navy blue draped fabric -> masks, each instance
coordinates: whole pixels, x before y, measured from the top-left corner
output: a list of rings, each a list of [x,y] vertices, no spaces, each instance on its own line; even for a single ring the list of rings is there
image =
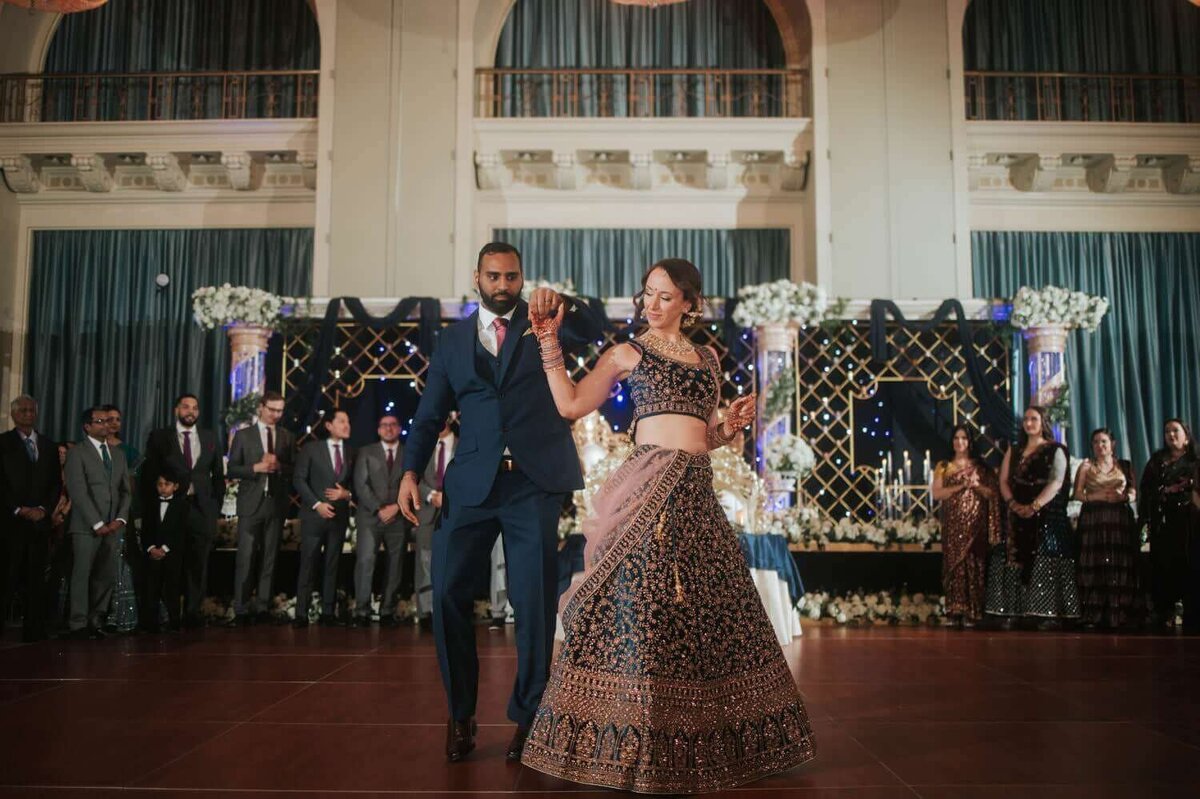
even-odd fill
[[[570,279],[580,295],[605,298],[633,296],[641,287],[641,279],[646,269],[656,261],[669,257],[687,258],[701,270],[705,295],[727,297],[735,295],[739,287],[790,277],[790,230],[774,228],[716,229],[623,229],[601,228],[509,229],[494,230],[493,239],[514,244],[521,252],[527,278],[560,282]]]
[[[216,428],[228,402],[229,346],[224,330],[204,332],[194,323],[191,294],[197,287],[227,283],[257,287],[287,296],[306,296],[310,290],[313,229],[87,230],[44,230],[34,231],[24,389],[40,401],[42,429],[57,440],[75,440],[81,436],[79,413],[90,404],[115,402],[123,411],[127,440],[142,443],[149,430],[170,420],[171,399],[185,391],[199,395],[203,425]],[[157,289],[154,277],[165,272],[171,279],[167,289]]]
[[[1162,446],[1164,420],[1178,415],[1194,425],[1200,422],[1200,382],[1196,379],[1200,357],[1200,233],[972,232],[974,291],[980,297],[1012,297],[1021,286],[1039,288],[1051,284],[1108,297],[1111,307],[1096,333],[1072,331],[1068,345],[1067,366],[1071,400],[1069,443],[1072,453],[1090,453],[1089,431],[1105,425],[1115,433],[1118,457],[1130,458],[1140,471],[1153,451]],[[1014,370],[1014,390],[1021,399],[1029,396],[1025,370]]]

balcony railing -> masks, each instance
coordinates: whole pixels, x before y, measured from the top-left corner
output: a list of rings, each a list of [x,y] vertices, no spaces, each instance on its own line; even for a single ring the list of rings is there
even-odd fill
[[[808,71],[795,69],[492,69],[476,70],[476,116],[485,118],[544,117],[797,117],[807,116],[806,94]]]
[[[1152,123],[1200,123],[1200,76],[1124,74],[1001,72],[966,72],[965,77],[966,115],[969,120],[1127,122]]]
[[[291,118],[316,118],[318,105],[318,70],[264,70],[258,71],[73,74],[0,74],[0,122],[68,122]]]

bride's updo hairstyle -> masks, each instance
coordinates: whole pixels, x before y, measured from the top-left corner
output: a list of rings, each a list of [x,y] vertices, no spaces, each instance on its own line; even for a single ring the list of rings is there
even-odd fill
[[[688,260],[679,258],[667,258],[654,263],[644,274],[641,283],[642,289],[633,299],[637,319],[644,317],[644,293],[649,276],[657,269],[663,270],[675,286],[683,293],[684,299],[692,304],[692,312],[698,317],[703,306],[702,279],[698,268]]]

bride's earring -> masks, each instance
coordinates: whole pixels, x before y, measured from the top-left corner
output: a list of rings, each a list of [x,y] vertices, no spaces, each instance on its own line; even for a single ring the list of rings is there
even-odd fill
[[[702,317],[703,300],[701,300],[693,310],[684,313],[684,327],[693,327],[699,322]]]

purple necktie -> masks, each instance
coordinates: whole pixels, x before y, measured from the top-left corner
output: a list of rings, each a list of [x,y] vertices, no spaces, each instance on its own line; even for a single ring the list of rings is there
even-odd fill
[[[334,443],[334,463],[335,475],[340,478],[342,473],[344,464],[342,456],[341,447],[340,443]]]
[[[387,463],[387,469],[389,476],[392,472],[394,467],[394,450],[388,448],[386,461]]]
[[[189,471],[193,470],[194,462],[190,438],[190,431],[185,431],[182,432],[183,438],[183,454],[186,465]]]
[[[437,461],[436,482],[436,486],[437,490],[441,490],[443,486],[443,482],[445,467],[445,456],[444,443],[440,440],[438,443]]]

